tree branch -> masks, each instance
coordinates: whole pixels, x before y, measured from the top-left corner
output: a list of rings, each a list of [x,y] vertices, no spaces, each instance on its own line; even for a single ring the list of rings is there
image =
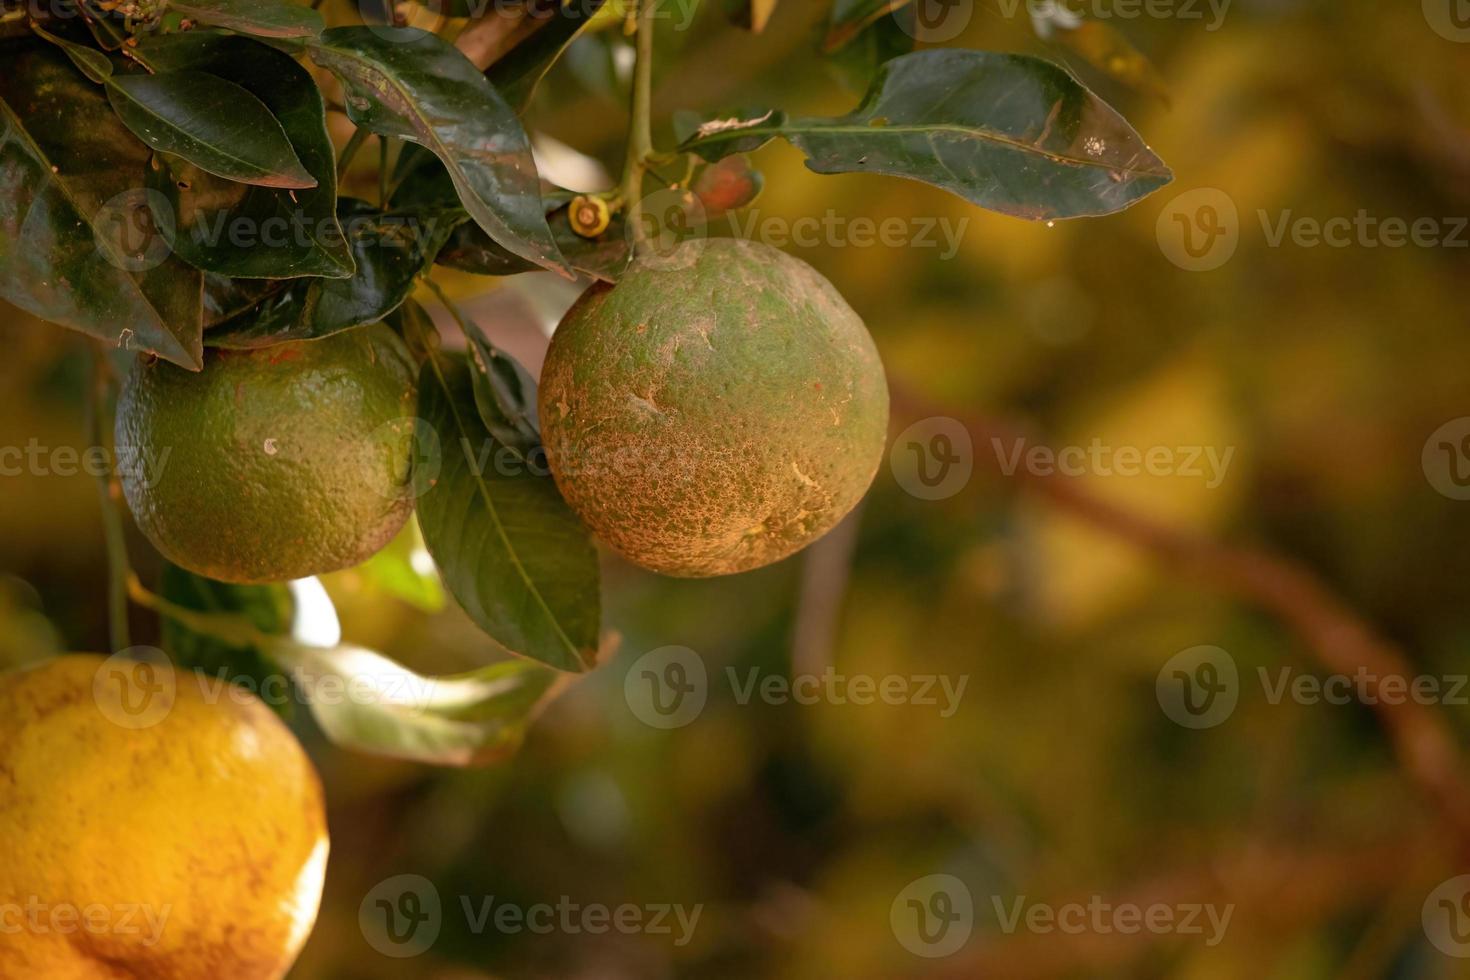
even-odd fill
[[[1225,545],[1180,531],[1092,496],[1077,479],[1057,473],[1043,475],[1018,468],[1014,474],[1023,488],[1119,539],[1125,540],[1185,574],[1270,612],[1297,635],[1325,670],[1341,675],[1365,675],[1362,692],[1391,742],[1401,770],[1431,806],[1456,846],[1459,863],[1470,868],[1470,788],[1458,747],[1445,720],[1434,709],[1409,698],[1377,696],[1387,680],[1407,691],[1414,676],[1411,663],[1397,647],[1379,634],[1327,588],[1315,574],[1296,561],[1261,548]],[[950,413],[894,386],[895,414],[915,419],[946,414],[963,421],[976,445],[1017,439],[1023,428],[1001,421]]]

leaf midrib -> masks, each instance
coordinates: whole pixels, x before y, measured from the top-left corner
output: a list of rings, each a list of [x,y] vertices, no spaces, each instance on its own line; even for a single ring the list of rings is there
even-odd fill
[[[1142,169],[1129,166],[1110,166],[1096,160],[1076,157],[1047,150],[995,132],[956,124],[888,124],[881,126],[848,123],[831,124],[821,120],[797,119],[780,126],[758,126],[731,130],[688,142],[684,146],[692,148],[727,142],[753,135],[768,138],[782,137],[789,140],[792,135],[819,134],[854,135],[861,134],[873,137],[889,135],[931,135],[937,133],[955,133],[1006,146],[1021,152],[1046,158],[1059,163],[1142,177],[1166,177],[1171,175],[1169,170]]]
[[[251,170],[260,176],[281,176],[277,171],[263,168],[258,164],[240,157],[228,151],[211,142],[207,142],[194,134],[188,132],[180,127],[139,100],[129,92],[126,86],[119,84],[118,76],[111,76],[104,83],[109,90],[117,92],[147,115],[186,137],[197,142],[223,157]],[[234,85],[253,97],[249,90],[217,75],[211,75],[221,81]],[[282,128],[280,135],[285,141],[287,146],[291,146],[289,138]],[[183,71],[195,71],[199,74],[211,74],[193,69],[186,69]],[[315,186],[304,188],[292,188],[290,189],[310,190],[315,189]],[[298,158],[297,163],[304,171],[304,166]],[[155,146],[149,149],[160,149]],[[207,169],[196,163],[202,169]],[[263,108],[269,109],[260,103]],[[148,77],[160,77],[156,75]]]
[[[557,617],[522,563],[517,550],[508,537],[492,496],[482,475],[471,469],[473,478],[490,515],[497,534],[502,542],[514,568],[542,611],[558,637],[564,644],[575,662],[585,671],[586,665],[577,646],[566,633]],[[470,435],[439,364],[438,354],[431,354],[428,361],[432,368],[460,436],[459,452],[465,452],[463,440]]]

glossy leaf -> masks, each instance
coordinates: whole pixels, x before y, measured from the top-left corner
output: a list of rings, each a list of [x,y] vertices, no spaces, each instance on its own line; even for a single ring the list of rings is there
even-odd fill
[[[351,279],[298,279],[274,283],[255,280],[209,280],[206,304],[212,317],[226,318],[206,331],[205,341],[210,347],[255,348],[290,341],[313,339],[382,320],[405,301],[414,288],[415,280],[429,265],[457,220],[429,214],[386,214],[361,201],[343,197],[338,210],[358,268]]]
[[[134,50],[142,61],[159,71],[197,70],[226,79],[252,92],[278,120],[294,151],[317,186],[301,190],[246,185],[221,179],[177,158],[149,171],[149,188],[157,192],[172,213],[170,242],[181,257],[204,271],[245,278],[350,277],[355,269],[352,253],[336,215],[336,156],[326,127],[324,102],[309,72],[288,55],[252,38],[202,31],[143,38]]]
[[[594,239],[584,238],[571,228],[567,206],[574,195],[566,190],[543,194],[546,220],[563,255],[574,270],[604,281],[616,281],[631,255],[622,215],[615,215],[609,228]],[[464,213],[465,220],[454,229],[438,255],[437,262],[446,267],[478,275],[507,276],[540,270],[539,266],[499,245]],[[411,211],[455,208],[458,198],[447,172],[434,156],[417,147],[410,147],[401,154],[394,175],[393,208]]]
[[[568,6],[558,6],[528,14],[531,18],[552,17],[552,23],[543,25],[490,67],[486,73],[493,86],[517,113],[523,112],[533,96],[537,85],[562,54],[591,24],[606,0],[586,0],[586,2]]]
[[[104,50],[112,52],[120,50],[130,37],[126,29],[124,16],[116,10],[104,11],[95,0],[81,0],[78,9],[95,39]]]
[[[442,766],[479,766],[503,759],[515,752],[542,704],[558,693],[566,677],[531,661],[507,660],[467,673],[441,677],[419,675],[376,652],[352,645],[320,648],[278,640],[272,647],[272,657],[291,669],[308,700],[312,714],[331,742],[351,750]]]
[[[263,102],[244,88],[218,76],[199,71],[187,70],[172,72],[113,76],[108,83],[108,97],[119,117],[137,137],[154,150],[175,154],[208,172],[230,180],[273,187],[308,188],[316,186],[317,180],[305,169],[280,124]]]
[[[38,36],[55,45],[64,52],[77,68],[90,80],[98,84],[103,84],[113,73],[112,63],[105,54],[97,50],[65,39],[47,31],[38,24],[32,23],[31,28]]]
[[[354,122],[372,132],[415,142],[432,151],[444,164],[465,209],[495,242],[529,262],[570,275],[545,220],[530,142],[513,111],[466,56],[434,35],[409,29],[346,27],[329,30],[310,49],[314,60],[340,77],[346,87],[348,112]]]
[[[482,422],[495,440],[515,451],[520,458],[526,459],[541,446],[537,413],[535,380],[515,359],[506,355],[492,344],[482,328],[451,301],[441,295],[441,300],[458,323],[469,344],[469,355],[474,369],[472,373],[474,399]]]
[[[7,190],[0,202],[0,296],[35,315],[129,349],[147,351],[196,371],[202,364],[200,296],[200,274],[168,254],[167,245],[153,226],[143,185],[149,154],[118,121],[104,96],[62,54],[45,45],[9,54],[0,77],[0,186]]]
[[[507,649],[562,670],[585,671],[595,663],[599,617],[598,559],[585,529],[567,507],[545,467],[515,458],[493,439],[480,418],[473,392],[472,367],[462,358],[438,354],[425,365],[420,380],[419,416],[435,429],[444,453],[439,478],[418,503],[418,514],[427,545],[451,594],[480,627]]]
[[[320,35],[324,26],[321,15],[310,7],[282,0],[170,0],[169,9],[194,21],[255,35],[280,38],[300,38]]]
[[[808,167],[818,173],[876,172],[918,180],[949,190],[984,208],[1041,221],[1120,211],[1168,183],[1173,175],[1121,116],[1058,65],[1025,56],[958,50],[930,50],[903,56],[885,64],[859,108],[840,118],[790,118],[779,112],[708,123],[683,145],[711,160],[753,149],[781,135],[806,153]]]

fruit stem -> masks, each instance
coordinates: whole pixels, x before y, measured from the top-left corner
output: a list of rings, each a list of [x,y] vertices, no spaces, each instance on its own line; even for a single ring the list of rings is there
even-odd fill
[[[224,613],[208,613],[182,607],[148,590],[130,571],[125,578],[125,595],[141,606],[177,622],[195,633],[212,637],[235,646],[269,647],[281,640],[281,637],[273,637],[258,629],[243,615]]]
[[[116,503],[117,484],[113,474],[102,472],[96,476],[109,569],[108,604],[109,642],[114,653],[131,647],[127,591],[127,581],[130,575],[124,528]],[[103,423],[104,403],[111,389],[105,357],[93,348],[91,352],[93,373],[86,400],[86,410],[90,441],[93,446],[107,447]]]
[[[633,78],[631,112],[627,144],[627,152],[622,183],[622,196],[627,212],[627,220],[634,231],[635,241],[642,241],[641,210],[642,186],[648,159],[654,152],[651,133],[651,103],[654,21],[658,0],[634,0],[636,5],[635,38],[636,59]]]

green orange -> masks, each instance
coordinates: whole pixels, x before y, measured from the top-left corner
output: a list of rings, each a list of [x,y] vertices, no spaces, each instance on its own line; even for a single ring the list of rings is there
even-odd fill
[[[562,321],[551,343],[540,384],[539,414],[550,465],[563,496],[599,537],[632,562],[673,576],[710,576],[754,569],[790,555],[826,532],[855,506],[870,485],[884,454],[889,399],[881,360],[862,321],[830,283],[808,265],[769,246],[736,239],[685,242],[668,257],[650,256],[636,261],[616,286],[596,285],[584,294]]]
[[[138,359],[124,387],[117,410],[116,439],[124,492],[139,527],[164,556],[184,568],[224,582],[257,583],[301,578],[358,564],[386,544],[405,523],[413,506],[409,485],[414,433],[414,366],[401,340],[386,326],[374,325],[311,341],[286,343],[259,349],[210,351],[201,372],[190,372],[157,359]]]

